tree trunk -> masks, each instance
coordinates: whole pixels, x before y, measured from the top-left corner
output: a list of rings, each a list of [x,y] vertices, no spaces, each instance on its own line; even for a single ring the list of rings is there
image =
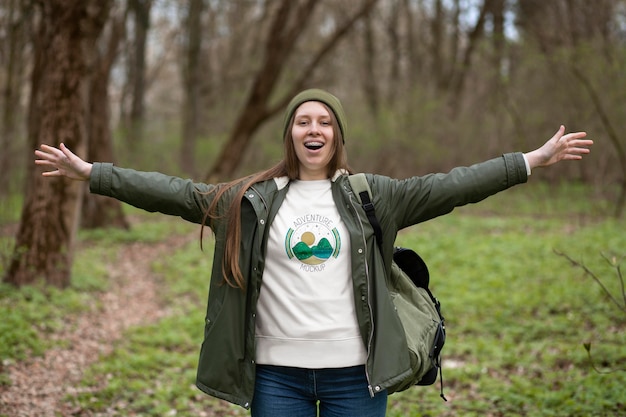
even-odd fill
[[[90,81],[89,106],[88,141],[87,160],[115,162],[110,124],[110,105],[108,88],[111,70],[119,51],[119,46],[125,34],[126,13],[121,12],[110,21],[107,41],[105,48],[90,48],[95,51],[92,64],[93,74]],[[129,224],[123,212],[121,203],[115,199],[98,195],[90,194],[87,189],[84,193],[81,220],[81,227],[89,229],[96,228],[114,228],[129,229]]]
[[[110,0],[44,0],[36,3],[40,10],[40,20],[34,42],[35,60],[32,75],[31,97],[29,119],[29,144],[31,150],[42,143],[57,145],[62,142],[84,157],[86,130],[85,126],[87,87],[86,76],[87,66],[83,41],[85,37],[96,36],[102,26],[102,10],[110,7]],[[74,239],[81,199],[82,188],[81,183],[59,178],[51,179],[42,178],[40,169],[29,169],[28,173],[26,194],[14,252],[4,280],[15,285],[30,284],[41,279],[52,285],[64,287],[69,284]],[[29,158],[32,162],[32,154],[29,149]]]
[[[493,0],[484,0],[484,1],[475,25],[468,35],[468,44],[464,52],[462,61],[461,61],[459,69],[454,76],[449,97],[450,103],[454,113],[458,112],[467,76],[471,67],[471,60],[473,55],[484,32],[484,24],[487,11],[491,9],[491,4]]]
[[[375,62],[376,50],[371,15],[366,15],[364,18],[363,39],[364,53],[363,72],[362,83],[365,97],[370,113],[374,116],[378,115],[379,105],[379,98],[376,79]]]
[[[403,0],[403,8],[405,12],[404,17],[406,21],[406,29],[407,51],[409,67],[407,81],[408,86],[414,86],[417,81],[417,75],[421,72],[422,64],[422,60],[419,59],[418,46],[422,43],[417,40],[416,30],[417,31],[414,15],[411,9],[411,0]]]
[[[401,63],[402,59],[401,38],[399,27],[400,16],[402,12],[409,14],[409,10],[402,10],[403,6],[400,0],[397,0],[392,6],[389,21],[385,26],[386,33],[389,38],[389,43],[391,50],[388,77],[388,90],[385,99],[386,105],[391,105],[395,101],[397,92],[401,87]],[[407,33],[407,37],[411,35],[411,32],[404,28]],[[412,71],[417,69],[411,68]]]
[[[131,87],[131,107],[129,117],[128,144],[132,149],[142,140],[143,132],[144,104],[146,85],[146,47],[150,23],[150,15],[153,0],[129,0],[129,7],[134,16],[134,42],[133,59],[129,61],[130,69],[129,68]]]
[[[30,21],[30,5],[24,5],[20,6],[18,0],[10,0],[5,11],[7,23],[6,27],[7,45],[6,60],[4,64],[5,81],[2,90],[2,115],[0,129],[0,171],[5,174],[0,176],[0,196],[8,194],[11,190],[10,176],[6,174],[14,170],[15,144],[18,133],[18,116],[20,108],[20,87],[23,83],[23,75],[26,65],[23,51],[27,41],[27,27]]]
[[[216,164],[207,176],[209,182],[225,179],[232,175],[251,138],[252,134],[268,116],[268,101],[285,63],[299,36],[307,25],[309,16],[316,4],[316,0],[308,0],[304,3],[297,3],[290,0],[283,0],[274,16],[267,42],[265,46],[265,58],[260,70],[256,75],[249,95],[243,110],[239,116],[232,134],[220,153]],[[292,12],[293,6],[297,6],[296,10]]]
[[[601,93],[597,91],[589,80],[584,74],[575,61],[570,64],[573,74],[587,92],[593,104],[595,110],[607,134],[609,141],[613,146],[615,150],[616,157],[619,163],[619,169],[621,172],[620,190],[617,198],[614,213],[614,217],[619,218],[622,216],[626,202],[626,150],[620,139],[621,136],[616,129],[610,119],[601,98]]]
[[[504,26],[505,4],[505,0],[492,0],[490,14],[492,15],[493,23],[492,37],[493,49],[493,59],[492,63],[494,72],[495,80],[500,85],[502,78],[501,69],[504,59],[505,35]]]
[[[442,0],[435,0],[435,13],[430,25],[432,41],[430,50],[432,61],[431,73],[435,78],[435,85],[438,90],[443,90],[445,81],[443,67],[444,34],[445,22],[445,15]]]
[[[189,7],[186,22],[183,29],[186,33],[185,45],[183,50],[186,57],[182,68],[185,99],[183,105],[183,118],[181,152],[180,156],[181,166],[188,175],[195,176],[195,146],[199,132],[200,114],[200,97],[202,77],[200,61],[202,45],[202,14],[204,6],[204,0],[189,0]]]

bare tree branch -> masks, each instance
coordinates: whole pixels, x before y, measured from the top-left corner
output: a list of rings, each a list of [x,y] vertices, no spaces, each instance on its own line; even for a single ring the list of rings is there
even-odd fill
[[[587,266],[582,263],[575,260],[568,255],[564,253],[554,249],[554,253],[560,256],[565,258],[575,267],[581,268],[585,273],[587,275],[591,277],[601,287],[603,291],[614,304],[622,311],[626,313],[626,301],[624,305],[623,305],[615,298],[598,277]],[[622,284],[622,293],[624,293],[624,289],[623,278],[618,268],[618,275]],[[606,260],[615,267],[615,265],[605,257]]]
[[[307,18],[317,3],[315,0],[309,0],[292,12],[292,7],[298,4],[289,0],[284,0],[274,17],[265,49],[266,51],[264,61],[254,80],[244,108],[238,117],[229,139],[221,151],[216,164],[205,177],[208,182],[213,182],[231,177],[238,166],[255,130],[265,121],[284,108],[290,99],[301,90],[320,62],[337,44],[339,40],[347,34],[355,22],[365,15],[378,0],[366,0],[360,10],[345,22],[320,48],[300,76],[291,86],[281,99],[272,107],[269,103],[270,97],[276,86],[283,67],[297,40],[308,22]]]
[[[376,3],[379,0],[368,0],[357,13],[347,20],[344,25],[337,30],[326,42],[320,49],[305,70],[292,86],[292,87],[278,103],[268,111],[270,115],[274,115],[287,105],[290,99],[302,89],[307,79],[309,79],[315,69],[325,56],[335,47],[339,40],[345,36],[352,27],[354,23],[366,15]]]
[[[605,129],[611,143],[615,149],[616,153],[622,173],[622,177],[620,194],[616,203],[614,217],[620,217],[626,204],[626,153],[620,141],[620,137],[613,126],[609,117],[603,106],[600,96],[589,80],[575,63],[571,64],[571,72],[580,82],[586,90]]]

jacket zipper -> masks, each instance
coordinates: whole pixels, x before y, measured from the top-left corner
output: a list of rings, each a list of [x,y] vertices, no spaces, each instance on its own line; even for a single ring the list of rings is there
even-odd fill
[[[365,368],[365,373],[368,384],[368,388],[371,398],[375,396],[374,388],[372,386],[368,369],[368,364],[370,359],[372,342],[374,330],[374,318],[371,300],[371,289],[369,268],[367,250],[367,246],[363,224],[361,217],[358,215],[358,211],[355,206],[355,193],[349,190],[350,196],[351,194],[350,202],[352,206],[353,212],[358,220],[360,227],[364,250],[366,251],[365,256],[366,281],[367,291],[367,304],[370,316],[371,328],[368,338],[367,353],[367,362]]]
[[[248,188],[244,194],[244,197],[250,201],[250,199],[256,197],[260,200],[267,215],[259,218],[257,209],[255,208],[256,215],[257,217],[257,221],[260,221],[264,228],[268,228],[270,224],[265,224],[269,217],[269,211],[270,209],[267,203],[263,194],[261,193],[252,185]],[[256,348],[257,347],[253,346],[252,351],[253,358],[252,363],[254,366],[256,363]],[[253,307],[254,312],[253,313],[253,321],[256,321],[256,303],[258,302],[258,298]],[[244,402],[246,403],[242,406],[246,409],[250,409],[251,400]],[[254,326],[255,328],[255,323],[252,323],[252,329],[246,330],[246,334],[251,331],[251,332],[255,333]],[[245,346],[244,351],[247,351],[248,347],[249,346]],[[255,343],[254,340],[256,336],[253,336],[253,343]],[[254,372],[253,374],[253,380],[255,377]],[[253,207],[255,206],[253,203]],[[256,265],[254,268],[256,269]]]

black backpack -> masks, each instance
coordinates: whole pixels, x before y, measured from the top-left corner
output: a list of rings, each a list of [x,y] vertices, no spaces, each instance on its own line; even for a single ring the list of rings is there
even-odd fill
[[[433,385],[439,373],[442,400],[447,401],[443,393],[443,380],[441,366],[441,351],[445,343],[446,335],[445,322],[441,312],[441,303],[432,293],[429,288],[430,277],[428,267],[422,258],[412,249],[400,247],[395,247],[393,256],[391,280],[387,284],[395,306],[405,330],[413,372],[409,377],[400,383],[388,389],[389,393],[405,390],[415,385]],[[382,230],[375,213],[375,209],[371,199],[371,191],[364,174],[349,175],[350,183],[373,228],[378,246],[382,251]]]

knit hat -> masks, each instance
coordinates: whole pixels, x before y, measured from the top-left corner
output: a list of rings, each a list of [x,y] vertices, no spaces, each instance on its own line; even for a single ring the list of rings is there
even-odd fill
[[[302,103],[310,101],[317,101],[326,104],[333,112],[338,122],[341,133],[345,144],[346,128],[347,128],[346,117],[341,103],[337,97],[321,89],[309,89],[301,92],[294,97],[287,106],[285,115],[284,124],[283,139],[288,134],[290,120],[296,110]]]

